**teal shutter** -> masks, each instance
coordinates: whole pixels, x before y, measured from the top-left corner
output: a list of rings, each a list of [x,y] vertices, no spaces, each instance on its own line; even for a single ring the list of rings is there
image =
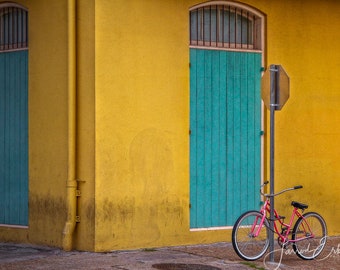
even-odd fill
[[[215,227],[232,225],[240,214],[249,209],[258,209],[260,198],[258,192],[261,174],[261,140],[260,136],[261,124],[261,109],[260,88],[261,66],[261,54],[257,53],[194,49],[190,49],[190,61],[191,65],[190,78],[190,200],[191,209],[190,214],[191,228]]]
[[[28,225],[28,103],[27,88],[28,90],[27,79],[28,74],[27,67],[28,52],[25,50],[21,51],[0,53],[0,210],[0,224],[24,225]]]

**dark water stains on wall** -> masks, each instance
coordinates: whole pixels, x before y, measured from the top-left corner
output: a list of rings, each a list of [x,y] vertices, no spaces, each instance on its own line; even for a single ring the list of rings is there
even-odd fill
[[[30,206],[30,219],[34,221],[35,220],[50,218],[51,219],[60,219],[65,222],[67,212],[66,209],[66,204],[63,198],[59,197],[55,197],[49,194],[47,195],[32,195],[29,202]]]
[[[112,200],[114,199],[105,198],[101,203],[100,208],[99,206],[98,216],[99,220],[106,222],[120,223],[124,223],[128,221],[129,220],[131,220],[134,215],[135,211],[135,202],[134,198],[126,198],[116,202]]]

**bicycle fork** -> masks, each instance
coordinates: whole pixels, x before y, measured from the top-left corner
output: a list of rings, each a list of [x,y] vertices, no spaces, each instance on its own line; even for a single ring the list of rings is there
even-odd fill
[[[249,237],[253,238],[258,237],[259,234],[261,229],[262,229],[262,227],[264,223],[265,217],[266,219],[265,214],[264,216],[263,213],[261,218],[258,216],[256,217],[251,229],[249,236]],[[259,219],[260,219],[260,223],[258,224]]]

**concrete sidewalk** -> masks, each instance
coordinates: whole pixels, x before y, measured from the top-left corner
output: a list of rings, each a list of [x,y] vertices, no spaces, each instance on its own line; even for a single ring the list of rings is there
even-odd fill
[[[234,253],[231,243],[220,243],[205,245],[182,246],[151,249],[145,249],[129,251],[115,251],[103,253],[83,252],[76,251],[66,252],[59,249],[37,246],[6,243],[0,243],[0,269],[12,270],[45,269],[61,270],[86,269],[109,269],[132,270],[147,269],[154,270],[158,269],[173,270],[205,270],[240,269],[240,270],[263,269],[340,269],[340,238],[334,237],[328,239],[327,245],[322,255],[316,259],[311,261],[304,261],[299,258],[288,249],[278,253],[283,257],[280,259],[278,255],[277,263],[268,263],[264,258],[254,262],[244,262]]]
[[[67,252],[57,249],[36,246],[7,244],[3,243],[0,246],[0,269],[12,270],[17,269],[53,269],[57,270],[86,269],[124,269],[128,270],[151,269],[191,269],[208,270],[231,269],[249,269],[249,267],[236,261],[231,261],[216,257],[213,249],[224,249],[231,244],[220,243],[222,244],[192,246],[167,248],[146,249],[127,251],[115,251],[103,253],[83,252],[75,251]],[[194,254],[197,252],[202,254]]]

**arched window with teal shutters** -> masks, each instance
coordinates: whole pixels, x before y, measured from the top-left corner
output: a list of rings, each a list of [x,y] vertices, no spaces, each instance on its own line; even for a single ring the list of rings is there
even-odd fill
[[[190,11],[190,156],[190,225],[191,229],[232,226],[238,216],[243,212],[249,209],[259,209],[260,197],[258,192],[261,179],[261,109],[260,86],[263,46],[263,15],[256,10],[238,3],[217,1],[207,3],[193,7]]]
[[[24,7],[12,3],[0,4],[0,210],[0,224],[7,225],[28,226],[28,12]]]

